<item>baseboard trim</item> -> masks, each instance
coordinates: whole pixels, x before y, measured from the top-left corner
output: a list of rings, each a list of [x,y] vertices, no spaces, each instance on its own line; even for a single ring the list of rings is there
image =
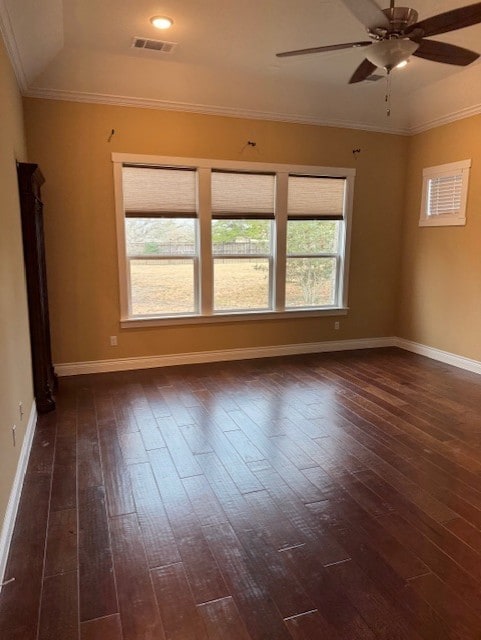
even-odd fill
[[[0,536],[0,591],[1,591],[5,573],[10,545],[12,537],[20,499],[25,475],[29,459],[37,418],[37,413],[35,400],[32,405],[19,458],[16,472],[10,495]]]
[[[395,338],[392,345],[403,349],[459,368],[479,374],[481,374],[481,361],[479,361],[465,357],[449,352],[401,338]]]
[[[392,337],[384,337],[382,338],[374,338],[294,344],[242,349],[231,349],[147,357],[105,360],[55,364],[55,371],[60,377],[96,373],[163,367],[179,365],[239,360],[336,351],[377,348],[393,346],[396,339]]]
[[[432,347],[397,337],[372,338],[295,344],[253,348],[220,350],[169,355],[66,363],[55,364],[55,370],[58,376],[63,377],[86,374],[133,370],[182,365],[272,357],[362,349],[389,347],[396,347],[481,375],[481,362]]]

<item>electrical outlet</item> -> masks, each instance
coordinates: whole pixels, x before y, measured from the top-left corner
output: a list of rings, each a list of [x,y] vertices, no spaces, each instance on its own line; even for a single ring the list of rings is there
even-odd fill
[[[13,446],[16,447],[16,424],[12,425],[12,436]]]
[[[340,322],[339,321],[335,321],[334,324],[334,328],[335,330],[339,330],[340,326]]]
[[[23,403],[21,400],[19,403],[19,411],[20,421],[23,421],[24,411],[23,407]]]
[[[118,341],[117,336],[110,336],[110,346],[118,346]]]

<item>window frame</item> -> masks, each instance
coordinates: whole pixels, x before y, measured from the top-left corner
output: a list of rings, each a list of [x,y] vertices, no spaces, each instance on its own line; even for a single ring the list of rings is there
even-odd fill
[[[419,227],[460,226],[466,225],[466,216],[467,198],[471,163],[471,159],[455,162],[424,168],[423,172],[422,191]],[[429,191],[429,183],[431,179],[445,177],[456,176],[461,175],[462,180],[460,210],[456,213],[450,213],[430,215],[428,211]]]
[[[346,315],[348,310],[348,283],[353,195],[356,170],[351,168],[248,162],[118,153],[112,153],[117,236],[120,312],[120,324],[122,328],[240,321],[285,318]],[[199,273],[197,290],[199,315],[143,316],[130,316],[130,279],[126,249],[125,218],[122,187],[122,165],[162,166],[166,167],[196,169],[198,178],[198,236],[199,248],[198,267]],[[272,274],[274,299],[272,309],[259,311],[235,310],[226,312],[213,310],[213,256],[211,240],[211,223],[212,219],[211,204],[210,175],[212,170],[243,172],[276,173],[274,250]],[[338,283],[337,305],[330,307],[285,308],[286,244],[287,218],[287,184],[289,175],[297,174],[346,179],[344,214],[340,232]]]

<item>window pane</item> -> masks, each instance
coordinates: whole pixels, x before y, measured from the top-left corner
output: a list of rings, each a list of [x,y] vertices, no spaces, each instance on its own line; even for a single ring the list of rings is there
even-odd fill
[[[462,184],[463,174],[451,175],[435,177],[428,179],[427,215],[457,214],[460,211],[462,195]]]
[[[269,309],[269,260],[259,258],[245,259],[219,258],[214,260],[214,307],[215,311],[226,310],[246,310]]]
[[[194,283],[194,261],[190,259],[171,260],[139,259],[130,259],[131,294],[132,316],[186,313],[195,313]]]
[[[150,218],[125,218],[127,252],[128,256],[182,255],[196,255],[195,231],[197,220],[179,218],[175,219],[167,218],[156,219]]]
[[[212,220],[212,235],[213,251],[214,255],[249,255],[270,254],[272,221],[268,220]]]
[[[341,224],[337,221],[300,220],[289,220],[287,228],[287,254],[307,254],[330,253],[338,253],[339,224]]]
[[[335,304],[336,269],[336,259],[332,258],[288,258],[286,273],[286,307],[312,307],[329,306]]]

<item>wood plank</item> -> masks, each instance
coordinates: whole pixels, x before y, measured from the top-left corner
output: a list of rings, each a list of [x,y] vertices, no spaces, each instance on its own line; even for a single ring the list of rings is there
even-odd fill
[[[191,451],[195,455],[214,452],[206,434],[210,430],[208,425],[205,429],[203,425],[194,424],[190,425],[186,425],[179,428]]]
[[[339,636],[335,628],[322,617],[318,610],[299,615],[285,620],[285,623],[293,639],[294,640],[313,640],[318,638],[320,640],[325,638],[331,640],[338,640]]]
[[[79,638],[78,590],[78,576],[76,570],[68,573],[60,574],[46,578],[43,583],[42,596],[40,608],[40,618],[38,636],[38,640],[57,640],[61,638],[68,638],[74,640]]]
[[[51,507],[52,511],[59,510],[71,509],[76,507],[77,482],[76,477],[76,448],[77,444],[75,435],[59,435],[56,440],[54,466],[51,493]]]
[[[148,462],[148,458],[140,432],[133,432],[131,433],[123,434],[119,436],[119,442],[123,457],[127,465]]]
[[[457,638],[478,640],[481,627],[481,616],[479,612],[479,607],[476,609],[470,609],[456,591],[450,588],[441,580],[436,576],[432,574],[418,577],[411,581],[412,588],[431,605],[445,621],[446,625],[450,630],[451,636]]]
[[[282,618],[292,617],[316,609],[312,599],[305,589],[302,583],[294,574],[284,561],[283,554],[276,551],[267,541],[262,533],[254,530],[240,530],[236,534],[244,549],[247,559],[246,567],[256,578],[257,583],[267,592],[274,603]]]
[[[442,620],[428,603],[417,596],[412,589],[381,556],[357,530],[345,525],[343,518],[336,513],[336,505],[325,501],[316,505],[324,514],[324,520],[340,543],[350,553],[352,558],[371,579],[388,599],[393,602],[402,615],[426,640],[438,639],[448,640],[449,634]]]
[[[308,502],[314,501],[322,499],[322,493],[313,485],[307,479],[303,474],[276,446],[275,441],[264,434],[262,429],[250,418],[242,411],[230,412],[233,418],[242,430],[255,442],[257,447],[263,454],[279,472],[291,487],[300,497],[303,501]]]
[[[129,386],[128,397],[133,415],[140,431],[144,445],[147,450],[155,449],[164,447],[165,443],[160,432],[154,415],[147,400],[143,388],[140,384],[136,383]]]
[[[135,511],[135,505],[133,500],[130,479],[130,475],[126,464],[123,458],[117,435],[114,430],[104,427],[99,432],[99,437],[101,458],[101,462],[105,484],[108,508],[108,512],[110,516],[116,516],[131,513]]]
[[[137,464],[130,467],[134,499],[143,542],[147,558],[148,566],[152,568],[174,563],[180,562],[180,556],[174,535],[163,504],[151,469],[150,464]]]
[[[160,387],[159,392],[170,411],[172,417],[178,426],[182,426],[192,424],[194,423],[192,416],[177,394],[177,390],[172,387]]]
[[[205,527],[205,535],[220,567],[228,583],[252,640],[259,640],[268,638],[272,640],[289,640],[289,635],[281,617],[266,588],[261,585],[254,574],[248,570],[248,559],[245,551],[229,524]]]
[[[266,459],[264,456],[246,435],[239,429],[226,432],[226,437],[234,447],[245,463],[258,461]]]
[[[113,615],[98,619],[81,623],[80,628],[80,640],[122,640],[122,634],[119,614]]]
[[[327,568],[328,573],[338,587],[343,590],[377,636],[383,638],[408,638],[412,640],[421,640],[414,625],[404,619],[397,609],[394,603],[388,601],[384,596],[381,588],[377,588],[375,583],[352,561],[343,563],[338,563]]]
[[[163,438],[168,448],[177,470],[177,474],[182,478],[203,474],[194,456],[182,435],[179,428],[172,417],[157,418],[157,423]]]
[[[164,640],[165,638],[155,597],[145,553],[142,543],[136,515],[132,514],[111,518],[110,524],[117,591],[123,636],[123,640],[137,640],[141,638],[156,640]]]
[[[149,452],[151,464],[164,505],[172,527],[183,564],[186,571],[196,604],[224,597],[228,595],[225,583],[205,539],[202,528],[196,516],[191,503],[166,448]]]
[[[226,515],[218,499],[204,475],[197,475],[182,479],[183,485],[190,499],[200,524],[206,526],[216,524],[221,524],[226,522]]]
[[[305,543],[306,539],[294,526],[288,518],[281,512],[266,490],[245,495],[245,500],[251,511],[251,519],[255,522],[256,530],[261,530],[265,536],[276,550],[281,550]]]
[[[232,596],[221,599],[198,605],[198,610],[203,620],[208,636],[209,640],[248,640],[252,640],[245,627]]]
[[[77,570],[78,552],[77,529],[77,510],[71,509],[70,510],[56,511],[51,512],[49,518],[44,574],[45,577],[52,576],[61,573],[71,572]]]
[[[179,563],[152,570],[152,578],[166,636],[170,640],[209,640],[202,619],[197,610],[182,563]]]
[[[245,494],[255,491],[262,490],[262,486],[228,439],[227,435],[219,429],[213,427],[208,437],[213,449],[217,456],[222,462],[241,493]]]
[[[374,639],[375,635],[352,602],[345,588],[341,588],[331,576],[328,569],[316,563],[316,546],[310,545],[287,550],[282,555],[288,562],[293,572],[303,583],[315,606],[323,617],[336,629],[341,638]]]
[[[79,582],[80,604],[80,620],[84,621],[109,615],[118,611],[117,599],[113,573],[112,557],[106,511],[105,498],[103,487],[87,487],[79,495],[79,506],[78,510],[79,526]]]

